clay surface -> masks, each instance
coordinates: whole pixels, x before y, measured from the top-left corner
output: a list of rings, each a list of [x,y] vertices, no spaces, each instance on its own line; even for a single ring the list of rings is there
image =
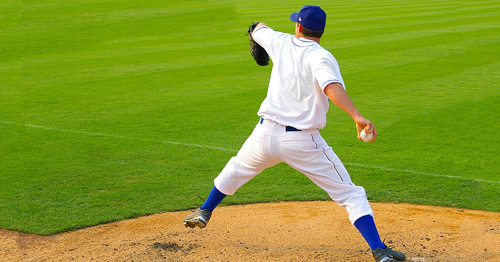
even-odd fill
[[[373,261],[369,248],[357,230],[348,222],[346,210],[331,201],[287,202],[220,207],[215,210],[207,227],[203,229],[187,229],[180,222],[190,211],[165,213],[111,223],[50,236],[31,235],[0,229],[0,260],[5,261]],[[372,203],[376,222],[381,236],[387,244],[406,254],[409,261],[500,261],[500,213],[408,204]]]

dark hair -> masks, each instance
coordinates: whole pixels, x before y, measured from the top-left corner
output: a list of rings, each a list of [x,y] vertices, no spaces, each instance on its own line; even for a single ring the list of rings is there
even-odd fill
[[[321,38],[321,37],[324,32],[324,30],[318,31],[319,30],[314,30],[307,28],[303,26],[302,34],[305,36],[312,37],[314,37]]]

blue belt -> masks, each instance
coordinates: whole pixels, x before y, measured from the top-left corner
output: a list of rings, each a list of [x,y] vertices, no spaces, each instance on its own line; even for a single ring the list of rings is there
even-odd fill
[[[294,127],[290,126],[286,126],[285,128],[287,132],[298,131],[302,131]],[[260,124],[261,124],[265,121],[264,120],[262,117],[260,120]]]

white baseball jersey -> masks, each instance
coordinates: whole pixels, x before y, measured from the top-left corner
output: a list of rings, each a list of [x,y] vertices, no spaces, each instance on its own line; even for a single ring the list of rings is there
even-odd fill
[[[329,106],[329,100],[323,89],[329,84],[337,82],[345,86],[340,72],[338,63],[332,54],[314,41],[303,38],[298,38],[292,35],[275,31],[265,25],[256,29],[252,35],[254,40],[266,49],[273,62],[273,66],[269,84],[267,96],[262,103],[258,113],[260,117],[270,120],[284,126],[291,126],[302,130],[323,128],[326,124],[326,116]]]

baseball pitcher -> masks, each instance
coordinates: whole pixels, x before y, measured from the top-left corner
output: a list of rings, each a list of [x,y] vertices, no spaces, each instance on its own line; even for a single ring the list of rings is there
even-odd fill
[[[370,134],[371,142],[376,140],[377,134],[374,124],[362,116],[350,99],[345,90],[346,86],[342,77],[337,61],[334,56],[319,44],[326,25],[326,13],[318,6],[306,5],[300,11],[291,14],[290,20],[295,23],[295,34],[291,35],[273,30],[264,23],[256,23],[249,27],[252,54],[258,64],[264,66],[268,64],[266,59],[272,59],[273,65],[267,94],[257,113],[260,118],[253,131],[236,155],[232,157],[214,181],[214,185],[205,203],[193,213],[184,218],[183,222],[187,227],[206,226],[215,207],[228,195],[232,195],[247,182],[265,169],[284,162],[305,175],[328,194],[332,199],[347,210],[351,222],[360,232],[370,247],[376,261],[405,261],[405,255],[386,246],[381,240],[373,219],[374,215],[366,196],[364,188],[353,183],[348,172],[337,155],[322,137],[319,130],[325,127],[330,101],[351,116],[356,125],[357,138],[361,139],[360,132]]]

